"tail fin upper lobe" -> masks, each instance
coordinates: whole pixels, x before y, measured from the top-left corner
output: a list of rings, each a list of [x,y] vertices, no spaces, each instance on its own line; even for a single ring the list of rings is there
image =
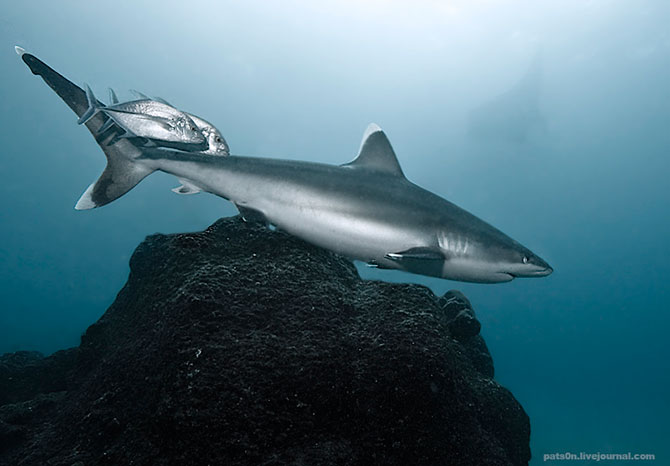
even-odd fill
[[[75,206],[77,210],[91,209],[105,205],[122,196],[155,170],[139,164],[134,160],[142,155],[142,151],[125,138],[121,138],[109,143],[116,135],[112,134],[99,141],[100,131],[109,117],[99,112],[102,105],[95,97],[92,92],[86,92],[51,68],[32,54],[23,51],[21,58],[35,75],[39,75],[80,118],[81,123],[85,124],[100,146],[107,158],[107,165],[99,179],[88,187]]]

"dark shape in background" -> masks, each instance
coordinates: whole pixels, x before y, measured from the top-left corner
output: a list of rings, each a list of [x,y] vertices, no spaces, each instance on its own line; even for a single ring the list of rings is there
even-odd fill
[[[129,280],[105,314],[85,332],[80,346],[43,359],[39,354],[23,352],[0,356],[0,464],[24,465],[63,464],[241,464],[396,465],[419,464],[466,465],[526,464],[530,458],[528,417],[511,393],[493,380],[493,366],[470,303],[460,292],[451,291],[439,298],[423,286],[360,280],[351,262],[285,234],[234,217],[220,220],[201,233],[149,236],[131,256]]]
[[[539,100],[542,83],[542,61],[540,53],[536,54],[525,75],[509,90],[473,110],[469,116],[467,129],[469,137],[476,140],[520,144],[526,142],[534,132],[539,132],[545,130],[545,121],[539,106]]]

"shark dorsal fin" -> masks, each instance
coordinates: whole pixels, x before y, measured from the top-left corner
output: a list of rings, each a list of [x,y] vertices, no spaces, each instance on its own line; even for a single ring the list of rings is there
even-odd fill
[[[404,177],[404,174],[388,139],[380,127],[373,123],[368,126],[365,132],[362,140],[358,155],[352,162],[342,165],[353,168],[363,168],[402,177]]]

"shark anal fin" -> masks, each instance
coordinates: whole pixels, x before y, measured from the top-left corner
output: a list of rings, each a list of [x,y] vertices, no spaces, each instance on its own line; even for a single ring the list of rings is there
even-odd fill
[[[385,255],[385,258],[398,264],[400,268],[413,273],[417,273],[425,275],[440,277],[442,273],[444,261],[447,259],[443,252],[436,248],[428,247],[416,247],[401,252],[389,253]]]

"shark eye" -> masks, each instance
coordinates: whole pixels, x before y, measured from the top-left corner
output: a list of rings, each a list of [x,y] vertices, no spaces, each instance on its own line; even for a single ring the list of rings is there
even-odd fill
[[[193,126],[192,126],[189,128],[193,131],[197,131],[197,128]]]
[[[217,136],[215,139],[215,141],[219,143],[223,141],[222,140],[221,137]]]
[[[523,256],[522,261],[524,264],[528,263],[529,260],[527,256]]]

